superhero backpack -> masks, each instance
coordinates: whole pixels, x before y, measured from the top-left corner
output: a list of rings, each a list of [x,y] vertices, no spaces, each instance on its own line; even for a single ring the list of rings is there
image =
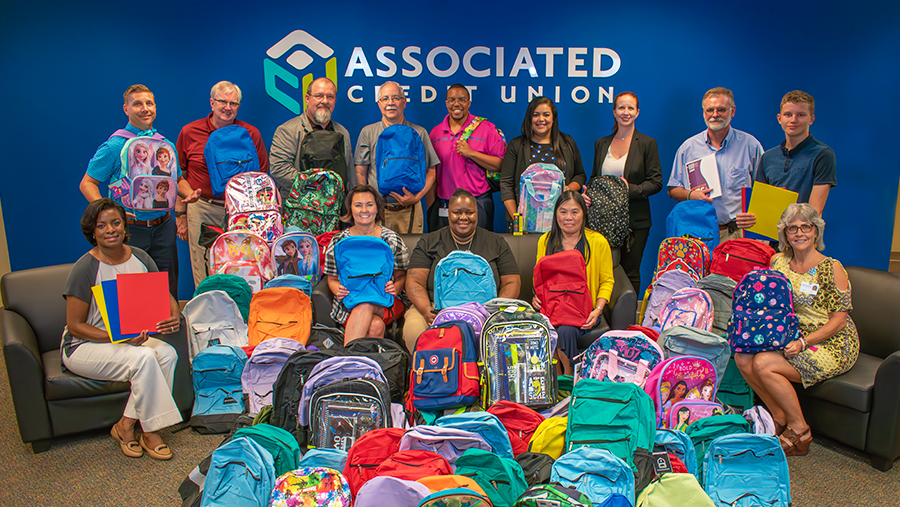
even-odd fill
[[[734,351],[740,353],[754,353],[772,350],[782,350],[786,344],[800,337],[799,321],[794,311],[792,286],[789,279],[776,270],[766,269],[748,272],[736,286],[732,303],[732,315],[728,325],[728,339]]]
[[[264,406],[272,404],[273,385],[277,378],[284,364],[293,353],[304,348],[299,342],[285,338],[273,338],[260,343],[255,347],[248,361],[245,365],[241,377],[242,390],[248,401],[248,409],[251,414],[258,414]]]
[[[246,281],[254,293],[260,291],[266,282],[275,276],[273,263],[269,246],[264,238],[249,231],[240,230],[227,232],[218,237],[210,250],[209,275],[224,274],[237,275]]]
[[[323,169],[311,169],[307,171],[300,171],[294,179],[290,193],[284,200],[283,207],[283,218],[286,226],[295,226],[314,235],[318,235],[338,228],[344,196],[344,182],[341,176],[332,171]]]
[[[434,272],[434,307],[438,310],[464,304],[470,302],[484,303],[497,296],[497,286],[490,264],[482,257],[469,251],[455,250],[438,262]]]
[[[319,468],[303,467],[287,473],[277,478],[271,492],[268,505],[272,507],[282,507],[316,505],[326,505],[330,507],[350,507],[352,503],[352,497],[346,478],[338,472],[329,468]]]
[[[276,275],[280,276],[288,274],[304,277],[308,280],[308,285],[314,288],[321,278],[322,271],[320,266],[319,249],[315,236],[307,232],[297,231],[284,233],[272,242],[271,252],[272,258],[276,265]]]
[[[272,455],[258,443],[249,437],[243,437],[234,439],[213,451],[209,468],[203,487],[200,507],[232,506],[237,507],[259,507],[270,494],[276,483],[276,476]]]
[[[587,378],[615,382],[629,382],[642,386],[652,370],[664,360],[664,353],[658,344],[640,331],[612,330],[603,334],[588,347],[574,366],[574,382]]]
[[[381,463],[385,462],[392,454],[398,452],[401,439],[406,431],[400,428],[384,428],[371,430],[363,435],[353,443],[348,452],[347,460],[343,472],[346,477],[354,496],[359,490],[363,484],[376,476],[375,471]]]
[[[260,172],[247,172],[236,175],[229,179],[225,189],[226,228],[228,231],[243,230],[250,231],[264,238],[266,242],[271,242],[283,234],[283,226],[281,212],[281,197],[273,180],[268,174]]]
[[[440,410],[472,405],[477,402],[480,392],[477,358],[477,342],[471,325],[464,321],[451,321],[443,324],[433,325],[427,329],[417,338],[413,352],[408,395],[406,407],[409,413],[415,409],[424,410]]]
[[[712,328],[714,312],[713,303],[709,295],[701,289],[688,287],[677,290],[664,302],[658,318],[661,330],[680,325],[694,327],[708,331]]]
[[[697,392],[696,399],[700,399],[704,387],[712,386],[712,394],[708,397],[714,400],[718,385],[715,367],[711,361],[705,358],[696,356],[678,356],[667,359],[654,369],[644,386],[644,391],[650,396],[654,403],[656,415],[656,425],[660,428],[667,428],[669,411],[672,405],[687,398],[690,392]]]
[[[540,312],[549,318],[551,324],[555,327],[563,325],[581,327],[586,322],[593,308],[593,299],[587,282],[586,265],[583,255],[576,248],[541,257],[535,265],[533,271],[535,294],[540,300],[541,304]]]
[[[390,308],[394,303],[394,296],[385,293],[385,285],[393,276],[395,258],[391,248],[383,239],[369,236],[347,236],[332,246],[339,275],[340,284],[347,288],[350,293],[340,301],[349,310],[361,303],[371,303]]]
[[[250,346],[254,346],[268,339],[277,337],[293,339],[304,346],[309,338],[313,314],[310,299],[307,295],[298,289],[290,287],[277,287],[265,289],[256,293],[251,301],[248,323],[248,340]]]
[[[563,172],[552,164],[537,163],[529,165],[522,174],[520,179],[519,198],[517,212],[522,218],[524,225],[522,232],[535,233],[542,233],[550,231],[554,217],[554,210],[556,202],[564,189],[565,179]]]
[[[248,345],[248,329],[236,304],[226,292],[219,290],[212,290],[198,295],[191,299],[185,306],[183,312],[187,323],[189,360],[193,361],[194,357],[201,351],[208,347],[221,344],[234,345],[241,347]]]
[[[629,192],[628,185],[620,177],[609,175],[602,175],[592,178],[586,185],[585,193],[589,196],[591,203],[587,210],[587,225],[590,229],[601,233],[607,240],[611,248],[618,248],[626,246],[630,235]]]
[[[165,211],[173,209],[177,195],[177,184],[176,179],[178,163],[175,149],[162,135],[155,133],[151,136],[139,136],[125,129],[118,129],[110,137],[121,137],[127,140],[120,153],[121,169],[118,179],[109,183],[109,196],[121,202],[124,207],[136,210],[153,211]],[[168,158],[168,164],[159,158],[164,153]],[[165,202],[155,200],[160,197],[165,197]],[[160,195],[159,190],[165,190]]]
[[[227,183],[232,177],[245,172],[260,172],[260,164],[258,152],[249,131],[244,127],[234,124],[223,127],[218,128],[209,134],[203,153],[210,179],[211,187],[214,196],[219,199],[223,196]]]
[[[316,170],[322,170],[332,172],[339,177],[345,184],[348,180],[348,163],[345,152],[344,136],[339,132],[332,130],[308,130],[304,127],[305,134],[300,144],[298,155],[299,169],[300,173]]]
[[[413,128],[403,125],[392,125],[383,130],[378,137],[375,149],[375,163],[377,174],[378,192],[386,196],[393,192],[403,195],[405,187],[412,194],[418,193],[425,187],[426,165],[426,152],[420,136]]]
[[[501,400],[506,400],[530,407],[548,407],[555,404],[558,392],[556,369],[552,356],[556,345],[550,334],[551,326],[543,315],[526,307],[514,305],[492,314],[485,324],[481,344],[481,356],[484,366],[484,379],[483,406],[489,406]]]
[[[768,269],[770,260],[776,253],[771,246],[764,242],[746,238],[736,238],[721,243],[713,251],[713,261],[711,267],[711,272],[726,276],[737,283],[749,272],[756,269]]]
[[[241,377],[247,357],[242,348],[232,345],[216,345],[205,349],[196,355],[192,364],[192,379],[195,398],[189,425],[201,433],[228,433],[237,417],[245,410],[242,394]]]
[[[670,238],[686,236],[697,239],[705,243],[709,251],[713,251],[719,243],[719,228],[715,209],[712,204],[701,200],[685,200],[677,203],[667,217],[666,222],[666,237]]]

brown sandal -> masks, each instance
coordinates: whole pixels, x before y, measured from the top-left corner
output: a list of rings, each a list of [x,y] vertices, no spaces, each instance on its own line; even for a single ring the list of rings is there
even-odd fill
[[[804,456],[808,454],[809,448],[812,441],[811,430],[810,428],[804,433],[798,436],[791,428],[786,428],[780,437],[781,446],[784,451],[786,456]],[[810,435],[808,439],[803,439],[806,435]]]
[[[785,431],[786,427],[786,425],[781,424],[776,421],[773,420],[774,425],[775,427],[775,431],[774,436],[778,437],[779,436]]]

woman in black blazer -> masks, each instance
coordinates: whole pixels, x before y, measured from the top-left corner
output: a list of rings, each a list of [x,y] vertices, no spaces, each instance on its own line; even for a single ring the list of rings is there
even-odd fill
[[[620,263],[634,286],[635,291],[639,293],[641,282],[640,272],[641,262],[651,226],[651,212],[648,197],[659,192],[662,187],[660,162],[656,140],[637,131],[634,123],[639,114],[639,104],[637,96],[631,92],[622,92],[615,97],[613,112],[615,122],[612,134],[596,140],[592,177],[609,174],[621,177],[627,182],[629,190],[630,227],[634,233],[629,248],[622,249]]]

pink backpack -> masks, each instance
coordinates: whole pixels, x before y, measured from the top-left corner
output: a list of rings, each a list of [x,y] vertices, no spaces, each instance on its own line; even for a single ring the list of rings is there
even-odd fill
[[[658,318],[662,330],[679,325],[694,327],[708,331],[712,329],[714,313],[712,300],[708,293],[698,288],[686,287],[676,291],[664,302]]]
[[[664,361],[654,368],[643,387],[653,400],[656,408],[657,426],[663,428],[667,425],[671,408],[679,402],[691,399],[714,401],[718,387],[715,367],[712,362],[707,359],[697,356],[677,356]]]
[[[215,241],[210,249],[209,270],[209,275],[222,274],[231,274],[239,276],[247,281],[254,293],[258,292],[266,282],[274,277],[274,268],[269,247],[265,239],[248,231],[231,231],[220,235]]]
[[[605,333],[591,344],[580,357],[580,361],[575,364],[575,382],[585,378],[592,378],[603,381],[628,382],[642,386],[654,367],[664,360],[664,352],[658,344],[639,331],[612,330]]]
[[[233,176],[228,182],[225,191],[225,207],[228,218],[227,231],[246,230],[260,236],[270,243],[283,234],[283,228],[281,211],[282,205],[280,195],[274,182],[268,174],[259,172],[247,172]]]
[[[718,402],[695,399],[685,399],[687,400],[673,404],[669,410],[668,417],[665,427],[669,429],[674,429],[686,432],[687,426],[699,419],[716,415],[724,415],[724,410],[722,405]]]

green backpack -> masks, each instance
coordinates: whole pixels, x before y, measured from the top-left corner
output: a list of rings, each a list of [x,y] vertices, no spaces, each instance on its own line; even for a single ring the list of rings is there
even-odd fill
[[[274,461],[276,477],[297,469],[301,453],[296,439],[287,431],[278,427],[263,423],[241,428],[235,432],[233,438],[247,437],[252,439],[271,454]]]
[[[691,439],[694,446],[698,462],[697,467],[697,479],[702,485],[704,473],[704,457],[711,442],[718,437],[738,433],[752,433],[749,423],[741,415],[732,414],[730,415],[716,415],[699,419],[688,426],[685,432]]]
[[[754,404],[754,394],[751,388],[743,377],[735,362],[733,353],[725,370],[721,383],[717,391],[716,397],[721,404],[729,406],[738,407],[740,412],[751,408]]]
[[[614,455],[623,460],[636,472],[638,471],[634,463],[634,454],[638,448],[649,451],[653,449],[656,430],[655,408],[652,399],[641,388],[634,384],[605,382],[593,379],[581,379],[574,387],[570,401],[566,434],[566,452],[585,446],[609,450]]]
[[[513,507],[544,507],[549,505],[561,507],[591,507],[594,505],[587,496],[573,488],[566,487],[558,483],[552,483],[550,484],[541,484],[533,486],[523,493],[517,500]]]
[[[208,291],[217,290],[221,290],[227,293],[236,304],[246,324],[248,319],[250,302],[252,297],[252,290],[247,281],[239,276],[230,274],[217,274],[209,276],[200,282],[196,288],[193,297]]]
[[[502,458],[493,453],[479,449],[470,448],[455,461],[455,474],[473,478],[476,482],[485,492],[491,501],[494,507],[512,507],[515,503],[517,498],[527,489],[527,485],[523,470],[515,460],[507,458]]]

